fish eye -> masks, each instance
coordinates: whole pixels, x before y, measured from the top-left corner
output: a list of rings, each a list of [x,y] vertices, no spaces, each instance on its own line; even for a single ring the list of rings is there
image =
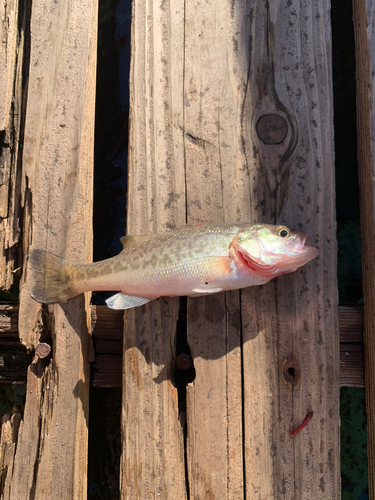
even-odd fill
[[[275,233],[276,235],[281,237],[284,238],[290,235],[290,229],[287,227],[283,225],[276,227]]]

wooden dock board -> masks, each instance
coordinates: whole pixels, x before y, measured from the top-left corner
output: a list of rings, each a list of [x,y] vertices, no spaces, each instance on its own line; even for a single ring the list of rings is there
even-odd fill
[[[91,321],[95,360],[92,365],[92,387],[122,387],[123,347],[124,313],[120,310],[113,310],[104,305],[91,306]],[[340,338],[340,386],[359,387],[364,387],[364,379],[363,318],[363,306],[358,305],[354,306],[339,306],[338,311]],[[0,377],[0,383],[25,383],[27,368],[32,359],[32,352],[28,353],[24,345],[19,342],[18,331],[18,305],[0,305]]]
[[[182,70],[182,42],[179,38],[183,19],[183,1],[172,8],[136,0],[133,4],[132,19],[130,90],[130,117],[128,176],[128,209],[127,234],[146,234],[158,231],[165,231],[185,222],[182,116],[183,111],[182,72],[171,73],[172,61]],[[179,308],[179,298],[165,298],[125,312],[123,368],[123,399],[122,420],[123,444],[120,485],[122,498],[156,498],[173,500],[186,498],[183,433],[179,420],[177,391],[172,382],[172,373],[176,330]]]
[[[355,40],[356,74],[358,162],[358,174],[360,193],[360,210],[362,249],[362,273],[364,308],[364,342],[365,364],[365,384],[367,419],[367,444],[369,483],[369,498],[373,498],[375,494],[375,363],[375,343],[374,339],[375,319],[375,264],[374,260],[375,228],[374,223],[375,217],[374,160],[375,162],[374,135],[375,131],[374,114],[375,103],[374,98],[375,52],[375,30],[374,23],[375,7],[373,3],[366,0],[353,2],[353,17]]]
[[[320,248],[319,258],[294,274],[284,276],[263,287],[207,298],[187,299],[187,340],[194,359],[196,378],[187,388],[187,421],[185,453],[180,452],[182,436],[175,427],[176,407],[170,414],[169,400],[154,396],[160,391],[149,371],[150,354],[156,348],[150,325],[153,316],[159,332],[160,308],[165,307],[165,299],[130,314],[135,316],[127,321],[124,357],[124,433],[144,432],[159,445],[144,447],[142,440],[124,441],[123,499],[126,495],[126,482],[143,487],[145,470],[154,472],[153,485],[161,498],[171,498],[168,462],[170,446],[175,450],[173,472],[181,485],[184,464],[176,466],[177,457],[185,457],[187,498],[303,498],[340,498],[339,453],[339,349],[337,314],[331,55],[329,3],[263,3],[232,4],[164,2],[161,6],[137,0],[134,5],[131,88],[131,142],[129,197],[129,233],[165,230],[180,224],[186,212],[186,222],[239,220],[284,223],[310,233],[310,243]],[[160,426],[145,424],[130,412],[138,396],[144,408],[144,394],[150,394],[147,411],[168,420],[163,462],[165,482],[161,482],[159,465]],[[312,409],[316,413],[306,429],[293,439],[288,435]],[[133,346],[134,330],[149,331],[130,360],[128,342]],[[174,350],[177,305],[168,331],[162,333]],[[137,384],[131,381],[128,365],[137,356]],[[163,364],[173,358],[173,353],[160,355]]]
[[[14,282],[15,261],[19,262],[19,249],[18,245],[21,235],[20,227],[21,207],[20,165],[19,155],[22,150],[20,145],[21,125],[21,119],[25,95],[22,91],[23,77],[23,64],[25,44],[25,29],[28,17],[28,9],[24,5],[20,8],[18,0],[12,0],[0,6],[0,16],[2,20],[0,28],[0,34],[2,42],[2,49],[0,55],[0,134],[1,146],[0,169],[0,249],[0,287],[8,291]],[[21,273],[18,268],[18,277]]]
[[[67,304],[43,307],[30,297],[33,279],[28,263],[28,253],[30,246],[49,250],[77,261],[90,262],[92,258],[92,196],[94,116],[96,70],[96,57],[97,3],[85,0],[71,3],[38,0],[32,3],[32,9],[19,10],[26,18],[17,20],[21,29],[21,36],[25,35],[28,52],[22,57],[22,86],[25,98],[21,124],[22,170],[14,177],[20,198],[13,199],[10,208],[17,204],[21,205],[22,215],[18,220],[18,231],[22,231],[23,272],[22,276],[19,319],[19,336],[28,349],[33,349],[40,339],[51,337],[53,356],[47,361],[36,358],[28,368],[26,401],[23,419],[13,433],[13,439],[18,436],[12,457],[7,456],[7,463],[2,465],[2,499],[58,499],[87,498],[87,437],[89,376],[88,353],[89,339],[86,310],[89,297],[78,297]]]

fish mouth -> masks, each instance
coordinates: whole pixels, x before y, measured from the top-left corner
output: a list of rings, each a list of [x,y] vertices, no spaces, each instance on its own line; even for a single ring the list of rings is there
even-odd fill
[[[310,247],[306,246],[308,247],[304,247],[302,252],[305,258],[307,258],[306,262],[307,262],[313,259],[318,256],[319,252],[317,248],[313,247]]]
[[[299,254],[303,252],[306,247],[305,248],[305,243],[307,239],[308,235],[307,233],[298,232],[296,231],[293,236],[295,236],[288,243],[287,245],[293,254]]]
[[[305,233],[298,233],[296,239],[292,242],[293,248],[294,259],[298,262],[299,261],[303,261],[306,263],[318,256],[319,250],[314,247],[305,246],[306,241],[309,235]]]

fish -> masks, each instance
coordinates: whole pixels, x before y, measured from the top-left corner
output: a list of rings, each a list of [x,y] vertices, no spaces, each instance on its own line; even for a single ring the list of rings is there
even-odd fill
[[[167,232],[142,236],[124,236],[121,240],[123,248],[119,254],[109,259],[89,264],[83,264],[72,262],[45,250],[32,249],[29,258],[35,281],[31,295],[37,301],[43,303],[63,303],[84,292],[95,291],[119,291],[105,301],[109,307],[115,309],[128,309],[142,305],[161,296],[201,296],[263,284],[280,275],[293,272],[317,256],[317,248],[304,246],[308,235],[283,225],[240,223],[229,223],[213,224],[197,223],[183,226]]]

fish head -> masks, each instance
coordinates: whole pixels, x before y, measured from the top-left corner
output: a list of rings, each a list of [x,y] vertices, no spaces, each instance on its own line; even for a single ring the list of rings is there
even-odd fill
[[[316,248],[305,246],[305,242],[308,235],[299,231],[294,230],[282,225],[278,225],[256,224],[238,232],[230,246],[230,256],[235,259],[250,272],[270,279],[276,276],[294,271],[314,258],[319,254]]]

